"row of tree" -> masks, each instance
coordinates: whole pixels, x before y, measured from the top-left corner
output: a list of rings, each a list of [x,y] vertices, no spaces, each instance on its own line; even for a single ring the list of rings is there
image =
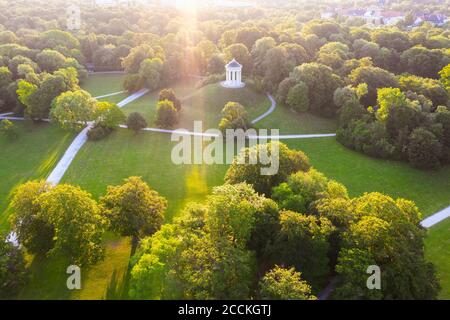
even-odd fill
[[[350,198],[345,187],[310,167],[308,159],[302,152],[290,150],[280,143],[280,173],[266,179],[260,176],[258,165],[232,165],[226,175],[226,185],[216,188],[203,204],[189,204],[173,223],[164,225],[158,232],[142,241],[132,263],[129,296],[136,299],[247,299],[251,298],[284,299],[315,299],[318,292],[325,287],[330,276],[336,274],[335,298],[348,299],[434,299],[440,289],[432,265],[425,261],[423,250],[425,231],[419,224],[421,215],[414,203],[403,199],[394,200],[380,193],[371,193],[355,198]],[[367,268],[374,265],[381,267],[382,290],[367,289]],[[270,143],[242,151],[242,158],[273,147]]]

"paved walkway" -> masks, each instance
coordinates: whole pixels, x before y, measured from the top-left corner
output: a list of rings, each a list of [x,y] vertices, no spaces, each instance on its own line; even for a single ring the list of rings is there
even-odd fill
[[[99,99],[100,99],[112,96],[118,95],[127,92],[125,91],[120,91],[118,92],[117,92],[109,94],[98,96],[94,98]]]
[[[92,125],[93,124],[89,125],[80,132],[69,147],[61,159],[51,173],[46,181],[54,185],[59,184],[61,180],[73,161],[80,150],[87,141],[88,139],[87,134]],[[122,101],[118,103],[118,107],[123,107],[128,104],[138,99],[144,95],[150,90],[147,89],[143,89],[131,95]]]
[[[277,104],[274,98],[268,93],[267,92],[267,96],[271,102],[271,107],[263,114],[252,121],[251,123],[254,124],[260,121],[270,115],[275,109],[277,105]]]
[[[450,207],[447,207],[441,211],[425,219],[421,222],[421,225],[426,228],[430,228],[435,225],[450,217]]]
[[[134,93],[128,97],[117,104],[120,108],[121,108],[130,103],[138,99],[146,94],[151,90],[148,89],[142,89]]]

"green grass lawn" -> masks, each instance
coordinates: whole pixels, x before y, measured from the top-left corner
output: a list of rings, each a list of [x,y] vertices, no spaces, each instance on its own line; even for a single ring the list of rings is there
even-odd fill
[[[199,165],[174,165],[171,160],[171,150],[176,143],[170,141],[170,135],[143,132],[136,135],[128,130],[121,129],[115,132],[104,140],[97,142],[88,142],[80,152],[64,177],[63,182],[79,185],[90,192],[97,198],[106,192],[106,186],[121,184],[126,177],[133,176],[141,176],[153,188],[169,200],[169,209],[166,217],[168,222],[187,202],[201,200],[210,192],[212,187],[223,183],[223,178],[227,167],[222,165],[203,166]]]
[[[286,140],[289,147],[304,151],[309,157],[313,166],[330,178],[337,180],[346,186],[353,197],[368,192],[378,191],[394,197],[401,197],[415,201],[425,217],[435,213],[450,205],[450,165],[438,171],[424,171],[412,168],[408,163],[377,159],[352,151],[344,147],[333,138]]]
[[[335,133],[337,128],[337,123],[335,119],[329,119],[321,117],[308,113],[298,113],[290,109],[284,105],[277,105],[277,106],[273,113],[259,122],[257,124],[257,128],[280,129],[280,134],[302,134],[325,133]]]
[[[9,141],[0,135],[0,233],[8,232],[9,228],[8,219],[9,214],[7,209],[14,189],[20,184],[33,179],[45,179],[59,160],[72,141],[75,134],[71,132],[64,131],[55,125],[43,124],[34,124],[27,122],[15,122],[19,130],[19,136],[17,140],[13,141]]]
[[[87,79],[83,81],[80,85],[83,89],[87,91],[93,96],[98,96],[105,95],[116,92],[123,91],[123,81],[125,78],[125,74],[90,74]]]
[[[433,262],[437,270],[442,289],[439,298],[442,299],[450,300],[450,219],[447,220],[431,228],[428,232],[428,236],[425,242],[425,248],[426,256],[429,261]]]
[[[171,160],[171,152],[175,142],[170,142],[170,135],[145,132],[136,134],[121,128],[100,142],[89,142],[82,148],[64,177],[63,182],[78,185],[98,198],[104,194],[107,186],[121,184],[128,176],[141,176],[150,186],[168,199],[169,205],[165,222],[169,222],[189,201],[203,201],[214,186],[222,185],[227,165],[174,165]],[[328,176],[346,185],[352,197],[366,192],[377,191],[396,197],[404,197],[415,201],[425,216],[429,215],[449,205],[450,193],[450,166],[436,172],[426,172],[417,170],[404,163],[374,159],[347,149],[331,138],[292,140],[284,141],[292,148],[303,150],[309,157],[313,166]],[[131,250],[129,238],[121,238],[110,234],[105,238],[106,252],[105,260],[94,266],[82,270],[83,290],[70,292],[65,288],[67,262],[62,259],[47,259],[37,258],[30,261],[32,279],[19,298],[40,299],[95,299],[123,297],[126,273]],[[174,88],[179,98],[189,97],[183,101],[183,111],[180,126],[190,130],[194,120],[205,121],[204,129],[217,126],[221,109],[230,100],[241,102],[246,106],[252,119],[266,111],[270,104],[266,96],[247,90],[235,91],[211,85],[196,91],[192,82],[176,84]],[[9,194],[14,185],[26,180],[35,173],[45,176],[58,158],[54,153],[62,153],[73,138],[69,135],[65,146],[53,138],[64,132],[50,125],[51,131],[44,135],[44,139],[38,139],[39,134],[31,134],[29,138],[23,140],[22,151],[14,157],[0,160],[0,178],[14,176],[28,166],[16,162],[28,161],[33,173],[12,179],[10,187],[0,191]],[[305,114],[296,114],[281,106],[267,119],[257,125],[261,128],[280,128],[282,134],[301,133],[333,133],[336,125],[333,121]],[[430,230],[426,245],[427,257],[436,264],[443,288],[441,298],[448,298],[450,290],[449,257],[449,221]],[[157,93],[151,93],[123,108],[126,113],[141,111],[149,121],[149,125],[153,125],[157,97]],[[102,75],[95,75],[83,86],[95,96],[121,90],[112,89],[113,85],[104,85],[109,80]],[[35,148],[43,153],[42,159],[30,159],[29,152]],[[125,94],[104,99],[113,102],[118,102],[125,98]],[[8,155],[14,154],[15,147],[10,147]],[[4,141],[0,141],[0,151],[6,145]],[[112,81],[120,82],[114,74]]]

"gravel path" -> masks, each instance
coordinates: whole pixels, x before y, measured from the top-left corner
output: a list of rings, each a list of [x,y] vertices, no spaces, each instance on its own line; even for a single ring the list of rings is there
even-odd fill
[[[277,105],[277,104],[274,98],[268,93],[267,92],[267,96],[271,102],[271,106],[268,111],[267,111],[263,114],[252,121],[251,123],[254,124],[260,121],[270,115],[275,109]]]

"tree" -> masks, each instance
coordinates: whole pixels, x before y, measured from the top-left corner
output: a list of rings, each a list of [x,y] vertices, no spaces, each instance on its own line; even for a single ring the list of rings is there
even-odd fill
[[[45,254],[54,246],[54,228],[41,213],[38,201],[39,196],[49,191],[51,186],[44,181],[30,181],[18,187],[14,194],[11,204],[11,208],[12,212],[11,221],[12,226],[17,235],[19,243],[25,247],[29,252],[39,254]]]
[[[97,103],[96,108],[95,113],[96,111],[95,119],[96,117],[96,125],[101,126],[105,128],[111,129],[115,129],[126,121],[126,117],[122,110],[121,110],[116,104],[102,101]]]
[[[266,273],[260,281],[260,295],[262,299],[275,300],[313,300],[317,299],[311,292],[311,288],[309,284],[301,279],[301,273],[295,271],[295,268],[287,269],[277,266],[276,265],[273,269]]]
[[[225,68],[226,61],[224,60],[223,56],[219,54],[212,55],[208,62],[207,71],[208,69],[209,74],[221,74],[224,72]]]
[[[36,56],[36,60],[42,70],[51,73],[61,68],[65,67],[66,63],[66,57],[62,54],[57,51],[49,49],[45,49],[40,53]]]
[[[380,47],[384,47],[389,49],[393,49],[398,52],[402,52],[406,50],[411,47],[411,43],[409,38],[406,33],[394,28],[380,28],[371,33],[372,41],[376,42]]]
[[[234,184],[242,182],[246,182],[252,185],[257,192],[266,195],[270,195],[273,187],[278,185],[289,177],[293,173],[300,171],[307,171],[310,167],[309,160],[303,152],[295,150],[290,150],[285,144],[278,142],[269,142],[271,143],[256,146],[244,149],[235,158],[232,164],[226,173],[225,182],[227,183]],[[251,164],[250,159],[250,155],[255,155],[259,158],[263,154],[269,154],[278,149],[279,171],[274,175],[261,175],[261,168],[265,167],[258,161],[258,164]]]
[[[169,88],[168,89],[164,89],[159,92],[159,99],[157,100],[162,101],[167,100],[171,101],[174,105],[178,112],[181,110],[181,101],[177,98],[173,89]]]
[[[157,192],[153,190],[139,177],[132,177],[125,179],[124,184],[117,186],[108,186],[106,195],[100,199],[100,203],[104,211],[110,222],[110,226],[113,231],[125,236],[129,236],[133,237],[133,243],[136,244],[138,239],[152,235],[160,229],[164,219],[164,213],[167,208],[167,203],[166,199],[160,196]]]
[[[401,54],[400,59],[402,71],[406,72],[423,77],[428,78],[438,78],[438,74],[441,69],[445,66],[450,63],[450,58],[446,55],[440,50],[434,49],[430,50],[426,48],[419,46],[415,46],[405,51]]]
[[[147,123],[145,119],[141,114],[137,112],[132,112],[134,113],[130,113],[127,119],[127,127],[132,130],[136,133],[143,129],[147,127]]]
[[[419,225],[421,214],[413,202],[402,199],[393,199],[379,193],[369,193],[353,200],[349,209],[354,213],[356,219],[344,234],[342,247],[336,268],[338,272],[336,290],[339,299],[356,299],[435,299],[439,290],[439,286],[433,266],[425,260],[423,240],[426,234],[425,230]],[[366,285],[367,277],[367,268],[372,265],[380,266],[381,271],[381,290],[369,290]]]
[[[27,279],[26,274],[25,261],[23,253],[21,249],[2,239],[0,239],[0,299],[13,299],[20,291],[25,284]]]
[[[283,47],[279,46],[271,49],[267,52],[264,58],[262,66],[264,70],[264,85],[268,90],[273,91],[277,88],[281,81],[287,77],[292,68],[289,64],[287,50]]]
[[[1,68],[0,66],[0,88],[3,88],[10,84],[13,80],[12,79],[12,74],[10,70],[6,67],[2,66]]]
[[[135,74],[139,71],[142,62],[146,59],[152,59],[156,57],[155,51],[150,45],[144,44],[139,46],[132,48],[129,54],[122,60],[122,65],[126,73]]]
[[[296,81],[290,77],[285,79],[279,84],[277,93],[276,98],[277,101],[282,104],[287,104],[287,99],[289,91],[292,87],[296,85]]]
[[[90,194],[77,187],[62,184],[57,186],[46,192],[41,194],[36,201],[39,203],[41,214],[54,228],[54,247],[49,251],[49,255],[54,256],[62,255],[69,258],[73,262],[81,265],[86,264],[92,264],[103,258],[104,250],[102,243],[102,239],[106,224],[105,219],[101,216],[99,207]]]
[[[89,121],[95,120],[96,108],[97,102],[88,92],[81,90],[71,91],[63,93],[54,100],[52,104],[51,117],[59,123],[61,127],[78,130],[86,126]]]
[[[441,83],[442,83],[449,94],[450,94],[450,64],[449,64],[446,66],[439,72],[440,78]]]
[[[332,69],[324,65],[316,63],[306,63],[295,68],[292,74],[292,76],[297,83],[302,82],[306,84],[308,88],[308,96],[310,108],[310,111],[325,116],[332,116],[337,112],[337,108],[334,105],[333,98],[333,94],[336,89],[341,86],[341,81],[339,77],[333,73]]]
[[[163,69],[163,61],[159,58],[155,58],[151,59],[147,59],[143,60],[140,66],[139,73],[140,77],[145,78],[147,86],[150,90],[155,90],[161,86],[161,73]]]
[[[252,72],[253,67],[252,64],[252,59],[248,49],[244,44],[240,43],[236,43],[231,45],[224,50],[225,56],[226,61],[231,61],[232,59],[236,59],[243,67],[243,74],[246,75],[250,75]]]
[[[302,273],[304,279],[310,283],[315,292],[322,289],[329,271],[328,260],[327,256],[329,247],[328,238],[334,229],[330,221],[325,218],[317,218],[314,216],[307,216],[291,211],[282,211],[280,214],[280,222],[281,228],[272,246],[267,249],[269,260],[274,264],[283,264],[289,267],[293,267]]]
[[[247,130],[251,125],[248,119],[248,115],[244,107],[240,104],[236,102],[228,102],[225,106],[222,111],[222,118],[219,124],[219,129],[224,132],[228,129],[234,129],[232,130],[240,129]]]
[[[437,80],[428,78],[422,78],[417,76],[411,75],[402,75],[398,77],[399,85],[402,91],[405,92],[411,91],[417,93],[415,94],[423,95],[428,98],[432,101],[434,106],[436,107],[440,105],[446,105],[449,98],[449,95],[442,84],[442,83]]]
[[[254,71],[256,75],[263,76],[264,74],[265,66],[263,65],[265,57],[268,51],[276,46],[276,41],[271,37],[264,37],[262,38],[257,40],[251,51],[251,53],[254,63]]]
[[[309,213],[311,204],[319,198],[320,193],[325,190],[328,181],[326,177],[315,169],[312,168],[306,172],[300,171],[291,175],[287,180],[274,188],[272,194],[272,198],[278,203],[280,207],[287,210],[291,210],[302,213]]]
[[[0,121],[0,134],[4,134],[7,139],[12,140],[16,139],[18,136],[18,130],[16,126],[9,120],[7,119],[5,119]]]
[[[164,100],[158,102],[156,110],[156,123],[158,127],[163,128],[172,128],[177,124],[179,119],[178,116],[178,112],[176,108],[174,106],[173,102],[168,100]]]
[[[353,86],[356,86],[362,83],[366,83],[368,87],[368,93],[362,100],[363,105],[368,106],[372,106],[376,103],[377,95],[377,89],[382,88],[386,88],[390,87],[394,88],[398,87],[398,82],[394,75],[387,71],[383,69],[377,67],[367,66],[360,66],[352,71],[349,77],[350,81]]]
[[[416,128],[411,134],[409,139],[408,150],[408,159],[411,164],[416,167],[422,169],[435,169],[440,167],[440,161],[442,154],[442,145],[433,133],[423,128]]]
[[[308,111],[309,107],[308,87],[307,86],[304,82],[299,82],[293,87],[289,90],[286,102],[289,106],[295,110],[300,112],[304,112]]]

